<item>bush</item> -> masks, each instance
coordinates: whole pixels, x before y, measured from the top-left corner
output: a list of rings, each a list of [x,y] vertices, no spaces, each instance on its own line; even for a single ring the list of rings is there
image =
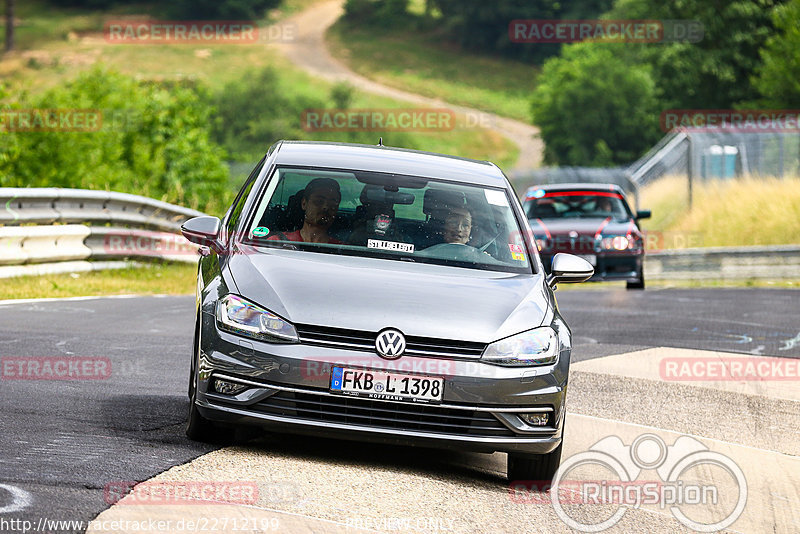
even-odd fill
[[[534,123],[540,127],[545,146],[545,161],[552,164],[601,166],[628,163],[635,159],[659,139],[657,102],[655,96],[655,88],[648,65],[629,65],[619,60],[618,47],[612,44],[578,43],[564,48],[561,57],[552,58],[546,62],[541,72],[531,105]]]
[[[409,20],[408,7],[409,0],[348,0],[345,4],[345,19],[352,22],[363,23],[369,23],[385,27],[395,27],[406,24]]]
[[[205,20],[242,20],[257,21],[263,19],[267,10],[278,7],[282,0],[174,0],[168,4],[171,16],[184,19]]]
[[[223,159],[223,151],[208,138],[210,111],[204,103],[203,89],[187,87],[177,84],[167,87],[154,83],[139,82],[130,77],[111,71],[96,68],[83,73],[65,86],[48,91],[39,97],[13,106],[22,109],[88,109],[102,111],[102,127],[97,131],[66,132],[62,131],[9,131],[0,136],[0,174],[3,186],[22,187],[61,187],[111,190],[138,194],[212,212],[220,212],[232,196],[227,187],[228,171]]]
[[[348,109],[352,102],[354,95],[354,90],[353,86],[346,82],[338,82],[331,90],[331,98],[334,104],[337,109]]]
[[[211,99],[211,107],[216,109],[212,129],[213,139],[227,150],[234,160],[248,160],[259,159],[273,142],[282,139],[301,139],[306,136],[301,127],[301,117],[304,109],[325,107],[325,103],[293,94],[281,86],[281,82],[275,70],[271,68],[266,68],[228,83],[223,89],[213,95]]]

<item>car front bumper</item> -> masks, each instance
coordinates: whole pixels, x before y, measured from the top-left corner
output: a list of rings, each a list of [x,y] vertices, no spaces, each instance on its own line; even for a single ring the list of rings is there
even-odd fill
[[[202,318],[196,404],[201,415],[209,420],[232,424],[255,425],[275,431],[374,442],[486,452],[513,452],[523,454],[544,454],[556,448],[561,441],[569,360],[567,349],[552,366],[509,368],[486,364],[474,359],[446,359],[406,356],[394,361],[387,361],[370,352],[296,344],[273,344],[244,338],[218,330],[213,316],[203,312]],[[386,370],[402,373],[444,377],[444,393],[440,404],[389,401],[344,395],[329,391],[331,368],[337,365],[361,369]],[[534,427],[524,424],[517,413],[549,413],[548,426]],[[248,387],[234,396],[218,393],[212,386],[217,379]]]

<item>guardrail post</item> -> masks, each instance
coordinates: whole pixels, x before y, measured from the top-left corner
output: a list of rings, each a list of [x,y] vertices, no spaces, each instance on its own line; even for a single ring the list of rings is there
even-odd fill
[[[693,200],[693,156],[692,139],[690,135],[686,132],[686,139],[688,143],[687,150],[687,169],[688,191],[688,207],[691,211]]]

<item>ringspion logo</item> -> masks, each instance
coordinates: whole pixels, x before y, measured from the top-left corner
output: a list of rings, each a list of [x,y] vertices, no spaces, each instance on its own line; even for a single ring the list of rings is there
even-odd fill
[[[628,446],[617,435],[603,438],[588,449],[563,460],[550,484],[534,481],[513,481],[508,488],[511,502],[551,505],[559,518],[572,529],[582,532],[599,532],[617,525],[629,509],[638,509],[643,506],[669,511],[683,526],[698,532],[714,532],[728,528],[742,515],[747,501],[748,485],[742,469],[728,456],[711,450],[698,440],[689,436],[679,436],[671,446],[657,435],[648,433],[637,437]],[[726,473],[720,477],[697,475],[708,471]],[[591,514],[588,505],[597,505],[598,515]],[[641,478],[643,472],[653,472],[657,477]],[[699,508],[711,513],[697,515]]]

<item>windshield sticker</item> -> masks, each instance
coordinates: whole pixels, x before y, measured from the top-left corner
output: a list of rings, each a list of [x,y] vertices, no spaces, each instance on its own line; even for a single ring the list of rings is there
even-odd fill
[[[270,232],[270,231],[267,227],[259,226],[261,227],[256,227],[252,232],[253,237],[263,237],[267,236]]]
[[[512,259],[519,261],[525,261],[525,255],[522,246],[517,244],[513,244],[509,243],[508,245],[511,252]]]
[[[391,216],[384,214],[380,214],[375,217],[374,221],[374,225],[375,233],[384,236],[391,225],[392,221]]]
[[[492,205],[505,207],[509,206],[508,200],[504,192],[496,190],[484,189],[485,196],[488,203]]]
[[[414,253],[414,244],[380,240],[368,239],[367,247],[373,249],[396,251]]]

